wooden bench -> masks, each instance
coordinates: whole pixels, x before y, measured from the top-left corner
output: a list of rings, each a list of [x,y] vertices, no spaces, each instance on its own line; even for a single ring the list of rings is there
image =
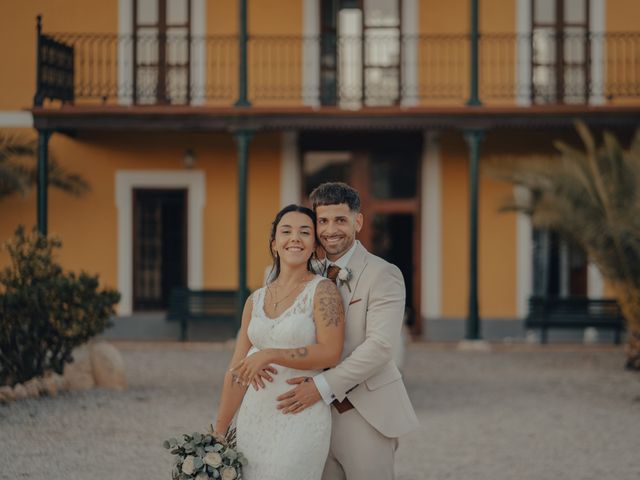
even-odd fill
[[[193,290],[186,288],[176,288],[171,291],[169,299],[169,305],[166,318],[170,321],[179,321],[181,326],[180,340],[186,342],[188,334],[188,323],[194,320],[215,321],[235,324],[237,320],[237,290]]]
[[[599,329],[615,330],[614,342],[619,345],[621,338],[621,334],[624,329],[624,318],[616,300],[610,299],[590,299],[583,297],[570,297],[566,298],[533,296],[529,300],[529,313],[525,321],[525,328],[539,328],[541,332],[541,343],[547,343],[547,332],[549,328],[583,329],[587,327],[593,327]]]

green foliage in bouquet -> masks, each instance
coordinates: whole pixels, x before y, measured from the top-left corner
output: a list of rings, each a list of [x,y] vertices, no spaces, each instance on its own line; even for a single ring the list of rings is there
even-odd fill
[[[0,272],[0,385],[11,385],[24,382],[49,370],[62,374],[65,364],[72,361],[72,350],[103,331],[110,323],[110,318],[115,312],[114,307],[121,295],[113,289],[98,290],[98,277],[83,272],[78,275],[65,271],[54,261],[53,250],[61,247],[61,240],[40,235],[35,229],[28,235],[23,227],[19,225],[13,238],[5,244],[11,259],[11,265]]]
[[[175,438],[164,441],[163,446],[176,456],[172,472],[172,480],[188,480],[192,479],[201,480],[215,479],[228,480],[242,480],[242,469],[248,462],[242,453],[236,451],[235,430],[231,430],[224,439],[215,436],[211,426],[211,432],[203,433],[183,434],[181,442]]]

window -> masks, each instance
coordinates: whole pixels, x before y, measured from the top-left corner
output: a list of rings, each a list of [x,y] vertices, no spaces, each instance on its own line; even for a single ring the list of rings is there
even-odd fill
[[[191,0],[133,0],[133,62],[135,66],[134,79],[134,103],[143,104],[182,104],[189,103],[191,98],[190,88],[191,38]]]
[[[358,108],[362,106],[381,106],[398,104],[400,99],[401,85],[401,43],[400,0],[322,0],[321,29],[321,63],[320,67],[321,85],[321,101],[323,105],[337,105],[347,108]]]
[[[545,229],[536,229],[533,234],[534,256],[534,295],[539,296],[564,297],[573,296],[588,296],[587,279],[588,260],[586,254],[579,246],[571,244],[561,238],[558,233]]]
[[[590,37],[589,32],[589,0],[532,0],[532,102],[536,104],[555,103],[587,103],[589,94]]]

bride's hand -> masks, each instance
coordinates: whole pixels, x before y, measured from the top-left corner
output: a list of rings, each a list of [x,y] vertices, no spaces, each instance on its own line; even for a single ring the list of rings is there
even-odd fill
[[[231,368],[231,372],[237,376],[238,380],[243,386],[247,386],[254,381],[256,377],[260,378],[261,373],[272,361],[271,356],[268,350],[260,350],[246,357]]]
[[[253,386],[254,390],[265,389],[265,381],[273,382],[273,378],[272,375],[276,375],[278,372],[272,365],[268,365],[257,374],[251,382],[252,386]]]

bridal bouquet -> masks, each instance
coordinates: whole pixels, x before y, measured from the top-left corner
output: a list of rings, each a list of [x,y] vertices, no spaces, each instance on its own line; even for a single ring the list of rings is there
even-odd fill
[[[209,433],[200,433],[184,434],[181,441],[174,438],[164,441],[163,446],[176,456],[172,474],[172,480],[187,480],[191,479],[200,480],[214,479],[227,480],[242,480],[242,467],[248,463],[244,455],[236,450],[235,435],[235,430],[231,430],[224,439],[214,436],[213,427]]]

